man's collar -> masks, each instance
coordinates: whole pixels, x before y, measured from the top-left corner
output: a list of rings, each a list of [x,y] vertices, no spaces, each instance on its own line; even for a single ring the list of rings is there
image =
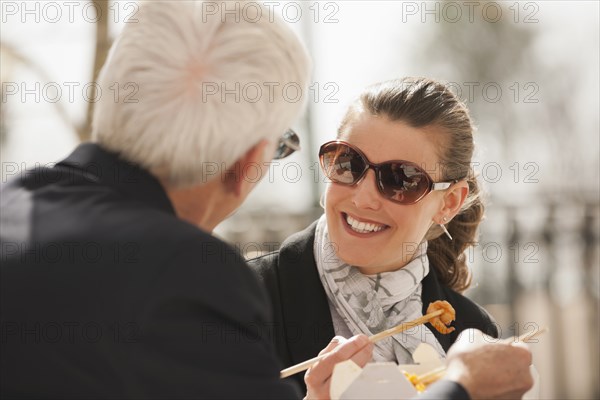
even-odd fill
[[[109,151],[97,144],[88,142],[80,145],[64,160],[56,164],[56,167],[65,167],[74,169],[78,174],[83,175],[86,179],[100,184],[113,186],[120,192],[128,197],[133,198],[169,213],[175,214],[175,210],[164,189],[157,178],[141,167],[125,160],[116,153]]]

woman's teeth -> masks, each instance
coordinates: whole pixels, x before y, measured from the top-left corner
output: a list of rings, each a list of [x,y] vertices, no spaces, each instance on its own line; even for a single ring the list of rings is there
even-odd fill
[[[346,221],[351,228],[356,232],[361,233],[367,233],[376,232],[380,231],[385,228],[385,225],[381,225],[372,223],[368,223],[360,222],[348,215],[346,215]]]

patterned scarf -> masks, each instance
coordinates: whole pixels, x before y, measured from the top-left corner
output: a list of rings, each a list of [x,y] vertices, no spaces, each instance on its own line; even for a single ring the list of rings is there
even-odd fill
[[[329,240],[326,219],[324,215],[317,222],[314,250],[316,262],[322,284],[332,305],[344,320],[352,333],[356,335],[362,333],[369,336],[403,323],[422,317],[421,281],[429,273],[429,264],[427,254],[427,241],[422,242],[418,247],[412,260],[404,267],[396,271],[379,273],[375,275],[364,275],[355,267],[349,265],[340,260],[335,253],[333,244]],[[421,325],[375,343],[373,361],[395,361],[401,364],[413,364],[412,354],[420,343],[429,343],[444,358],[445,352],[431,331],[425,325]]]

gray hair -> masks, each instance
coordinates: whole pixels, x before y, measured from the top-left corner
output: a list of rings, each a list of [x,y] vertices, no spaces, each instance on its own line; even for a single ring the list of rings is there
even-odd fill
[[[129,22],[113,46],[98,79],[102,94],[93,114],[92,135],[94,141],[149,170],[162,171],[172,185],[189,186],[204,183],[209,179],[206,166],[210,164],[228,168],[251,147],[264,138],[274,143],[300,114],[305,104],[311,62],[303,44],[283,20],[274,15],[261,3],[185,1],[151,2],[142,4],[135,16],[137,22]]]

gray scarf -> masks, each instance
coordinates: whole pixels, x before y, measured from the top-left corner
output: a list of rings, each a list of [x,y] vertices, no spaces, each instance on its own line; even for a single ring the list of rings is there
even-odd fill
[[[429,264],[427,254],[427,241],[420,243],[412,260],[404,267],[396,271],[380,273],[373,275],[364,275],[356,268],[341,261],[335,253],[335,248],[329,240],[326,219],[324,214],[317,223],[314,247],[315,258],[321,282],[331,303],[339,314],[345,321],[351,332],[356,335],[361,333],[370,336],[404,322],[407,322],[422,316],[421,281],[429,273]],[[431,331],[425,325],[421,325],[375,343],[373,361],[395,361],[401,364],[413,364],[412,354],[420,343],[428,343],[444,358],[445,352]]]

